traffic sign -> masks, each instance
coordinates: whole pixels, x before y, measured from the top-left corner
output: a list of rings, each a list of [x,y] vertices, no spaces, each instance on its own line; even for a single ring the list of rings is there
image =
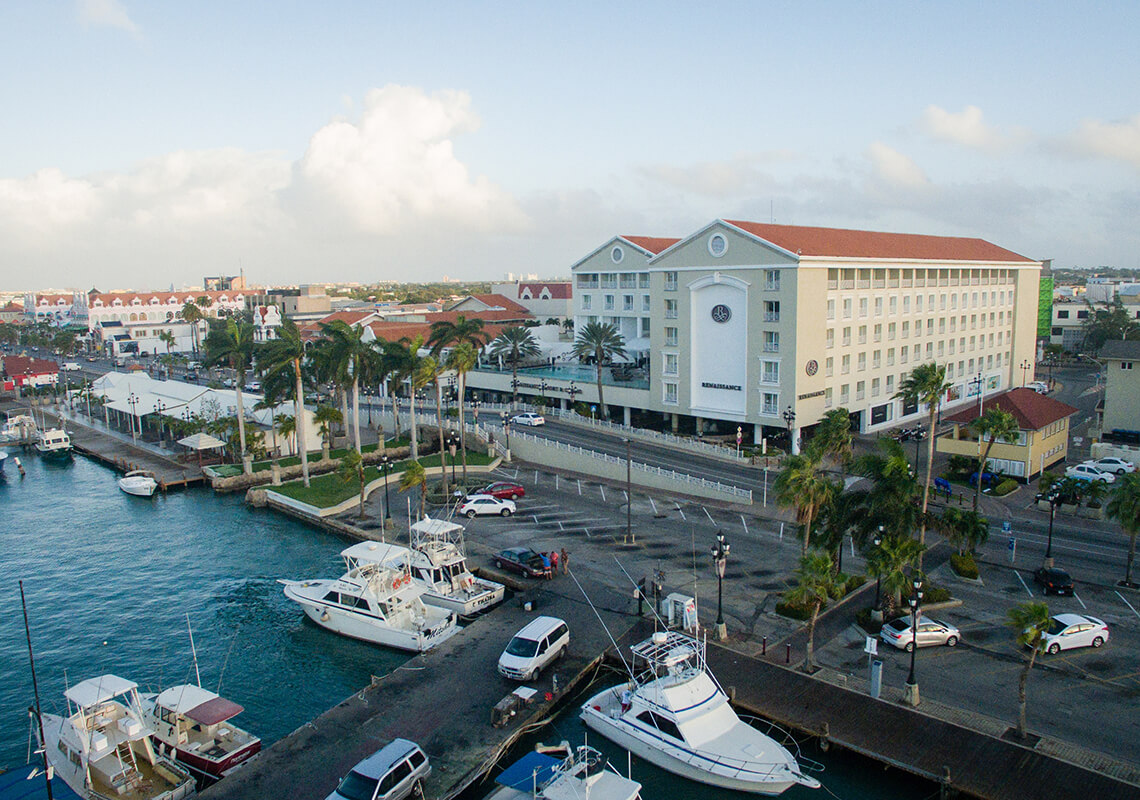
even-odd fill
[[[1011,531],[1011,522],[1007,520],[1002,522],[1002,530],[1004,534],[1009,534]]]

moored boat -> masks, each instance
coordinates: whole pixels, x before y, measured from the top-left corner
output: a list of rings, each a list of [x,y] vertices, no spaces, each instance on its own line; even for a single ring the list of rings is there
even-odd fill
[[[70,458],[72,447],[69,435],[65,430],[54,428],[41,431],[35,444],[36,451],[42,456],[52,458]]]
[[[135,470],[126,473],[123,477],[118,479],[117,484],[122,491],[130,495],[148,497],[152,496],[159,486],[151,471]]]
[[[641,784],[619,774],[608,763],[600,752],[585,745],[571,750],[567,744],[562,750],[563,758],[558,758],[550,750],[541,750],[529,753],[503,771],[495,780],[500,787],[487,796],[486,800],[577,800],[584,797],[593,800],[640,800]]]

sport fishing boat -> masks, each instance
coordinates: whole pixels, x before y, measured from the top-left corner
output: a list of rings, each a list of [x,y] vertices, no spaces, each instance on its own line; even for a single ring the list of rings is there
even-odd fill
[[[632,647],[633,664],[631,681],[600,691],[582,706],[580,717],[588,727],[640,757],[668,771],[698,782],[756,794],[779,795],[796,784],[818,789],[820,782],[804,774],[798,758],[798,748],[791,736],[770,724],[766,734],[736,715],[727,696],[707,667],[704,642],[677,631],[655,633],[652,637]],[[781,742],[767,734],[778,733]]]
[[[114,675],[108,674],[85,680],[67,689],[68,717],[42,713],[43,739],[40,743],[56,775],[85,800],[180,800],[196,795],[195,780],[187,770],[173,761],[156,754],[151,742],[152,730],[145,724],[135,683]],[[39,726],[33,726],[39,737]]]
[[[151,472],[142,470],[129,471],[121,478],[117,482],[118,487],[125,493],[136,496],[151,497],[158,488],[158,483]]]
[[[207,784],[217,781],[261,750],[261,739],[232,724],[232,719],[244,710],[242,706],[197,685],[186,684],[171,687],[158,694],[141,694],[141,705],[145,721],[153,731],[153,741],[160,753],[176,759],[200,780]]]
[[[35,444],[36,451],[42,456],[50,458],[66,459],[71,457],[72,446],[69,436],[65,430],[54,428],[44,430],[40,432]]]
[[[495,781],[500,787],[487,796],[486,800],[590,800],[640,800],[641,784],[618,774],[599,751],[587,746],[581,746],[572,750],[565,744],[559,749],[541,749],[530,753],[504,770]],[[562,752],[563,758],[555,757],[558,752]]]
[[[369,543],[361,543],[342,551],[347,571],[338,579],[322,579],[303,581],[281,580],[286,597],[301,605],[307,616],[321,626],[346,636],[403,650],[421,652],[430,649],[458,632],[457,616],[453,611],[423,603],[425,588],[414,581],[409,571],[390,566],[372,557],[366,548]]]

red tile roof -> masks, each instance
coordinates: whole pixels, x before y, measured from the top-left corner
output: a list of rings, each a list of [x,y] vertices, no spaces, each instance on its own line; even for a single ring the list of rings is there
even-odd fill
[[[565,300],[572,298],[572,284],[568,282],[539,283],[530,282],[528,283],[518,283],[518,291],[520,298],[524,289],[529,289],[533,299],[539,299],[544,290],[547,290],[551,299]]]
[[[404,338],[411,340],[419,336],[423,336],[425,343],[431,334],[431,322],[424,322],[375,321],[368,325],[376,337],[388,341],[398,341]],[[504,329],[515,326],[514,321],[504,323],[489,323],[484,325],[483,330],[491,340],[495,339]]]
[[[434,312],[421,315],[429,323],[444,321],[455,322],[460,315],[468,319],[482,319],[485,323],[500,322],[521,322],[534,318],[524,307],[518,306],[520,310],[456,311]]]
[[[805,256],[840,257],[882,259],[915,259],[919,260],[1035,263],[1034,260],[997,246],[982,239],[878,232],[829,228],[767,224],[742,221],[724,220],[728,224],[773,244],[787,251]]]
[[[501,294],[478,294],[470,296],[489,306],[496,307],[500,307],[505,310],[517,313],[521,312],[525,314],[529,313],[526,307]]]
[[[677,238],[634,236],[621,236],[621,238],[655,255],[657,255],[681,240]]]
[[[9,313],[22,313],[24,310],[23,306],[13,302],[10,302],[0,309],[0,312]]]
[[[194,302],[199,298],[205,296],[216,302],[223,296],[232,301],[239,297],[244,297],[248,291],[239,289],[230,291],[222,290],[212,291],[198,290],[188,290],[172,292],[142,292],[102,293],[90,295],[88,299],[88,307],[94,307],[96,301],[102,301],[104,307],[111,307],[117,299],[123,306],[130,306],[136,298],[144,306],[149,305],[152,298],[156,298],[160,304],[167,304],[172,297],[178,305],[183,305],[188,302]]]
[[[22,356],[6,356],[2,360],[4,370],[10,377],[27,374],[33,375],[50,374],[57,374],[60,370],[55,362],[49,360]]]
[[[1021,430],[1038,430],[1076,413],[1078,409],[1027,388],[1016,388],[999,395],[985,399],[983,403],[983,411],[995,407],[1005,410],[1016,418]],[[963,424],[969,424],[980,416],[975,402],[964,410],[946,418],[947,421]]]
[[[371,316],[375,316],[375,311],[369,311],[344,310],[331,313],[317,322],[319,323],[328,324],[336,320],[341,320],[350,326],[354,325]]]

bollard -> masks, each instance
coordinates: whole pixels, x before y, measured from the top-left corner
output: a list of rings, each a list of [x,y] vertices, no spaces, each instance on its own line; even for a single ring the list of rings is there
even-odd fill
[[[767,643],[767,636],[762,637],[762,655],[766,655]]]
[[[879,659],[874,659],[871,663],[871,671],[870,696],[874,699],[878,699],[881,694],[883,661]]]
[[[786,664],[790,664],[791,649],[791,645],[787,643],[786,648]]]

